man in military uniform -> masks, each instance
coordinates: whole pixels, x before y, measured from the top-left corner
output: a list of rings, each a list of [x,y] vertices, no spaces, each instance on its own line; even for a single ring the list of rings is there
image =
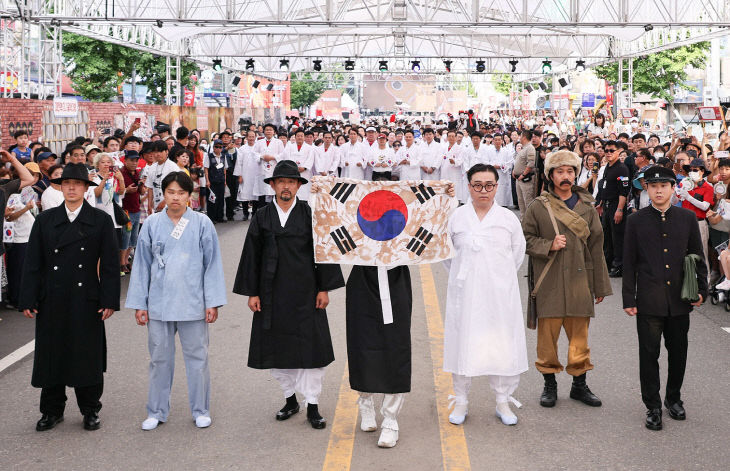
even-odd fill
[[[662,334],[668,353],[668,374],[664,404],[671,418],[684,421],[686,414],[680,395],[687,359],[689,315],[694,306],[700,306],[707,296],[707,268],[705,264],[699,227],[694,212],[670,204],[676,177],[672,171],[664,167],[654,166],[645,172],[644,177],[652,204],[631,215],[627,220],[624,251],[623,302],[625,312],[630,316],[636,316],[639,345],[640,375],[642,398],[647,408],[646,427],[652,430],[662,430],[662,417],[658,358],[660,353]],[[682,288],[685,256],[696,254],[696,274],[699,297],[694,303],[682,299]]]
[[[66,165],[60,178],[50,182],[60,184],[64,196],[65,204],[43,211],[35,221],[28,242],[19,301],[19,307],[27,318],[37,317],[32,385],[41,389],[40,408],[42,415],[35,429],[39,431],[49,430],[62,421],[66,401],[65,386],[74,387],[85,430],[96,430],[101,426],[98,413],[102,406],[100,400],[103,389],[103,374],[106,369],[106,344],[104,322],[119,308],[120,288],[119,258],[113,221],[108,214],[89,205],[84,196],[90,185],[97,185],[89,180],[87,169],[83,163]]]
[[[607,264],[611,266],[609,277],[622,277],[622,260],[624,237],[624,212],[630,190],[629,170],[627,166],[618,159],[622,150],[625,150],[625,144],[609,140],[604,146],[606,157],[608,161],[603,178],[599,183],[599,189],[598,198],[600,202],[604,235],[604,251]]]

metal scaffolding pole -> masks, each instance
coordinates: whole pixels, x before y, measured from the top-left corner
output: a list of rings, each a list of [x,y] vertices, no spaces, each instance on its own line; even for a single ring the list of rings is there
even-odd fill
[[[174,58],[168,56],[166,59],[166,105],[182,105],[181,94],[182,96],[181,77],[181,59],[179,55]]]

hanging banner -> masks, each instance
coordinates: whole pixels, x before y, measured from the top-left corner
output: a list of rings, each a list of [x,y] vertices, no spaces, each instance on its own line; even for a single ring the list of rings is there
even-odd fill
[[[194,106],[195,100],[195,89],[189,89],[186,87],[184,87],[184,106]]]
[[[354,179],[316,176],[312,180],[316,188],[311,197],[315,259],[316,263],[350,264],[372,266],[389,266],[432,263],[452,258],[454,249],[448,233],[448,219],[451,211],[457,207],[457,200],[446,194],[449,181],[426,181],[372,182]]]

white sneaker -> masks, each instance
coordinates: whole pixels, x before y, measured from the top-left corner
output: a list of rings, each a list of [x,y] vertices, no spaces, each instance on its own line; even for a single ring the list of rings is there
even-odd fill
[[[358,401],[359,409],[361,417],[361,430],[365,432],[371,432],[376,431],[378,427],[376,420],[376,415],[372,398],[365,399],[367,400],[359,399]]]
[[[717,290],[722,291],[729,290],[730,288],[730,279],[727,279],[722,282],[716,285],[715,288]]]
[[[382,448],[392,448],[396,446],[399,436],[398,431],[389,428],[383,427],[380,437],[379,436],[378,446]]]
[[[149,417],[143,421],[142,426],[142,430],[147,431],[156,429],[159,424],[159,420],[153,417]]]
[[[195,420],[196,427],[201,428],[206,428],[210,426],[211,424],[211,418],[207,416],[198,416]]]
[[[501,420],[504,425],[515,425],[518,421],[517,416],[510,410],[509,403],[506,402],[502,403],[498,403],[496,409],[496,413],[497,417]]]
[[[453,410],[449,416],[449,423],[456,425],[462,425],[465,421],[468,411],[467,404],[455,404]]]

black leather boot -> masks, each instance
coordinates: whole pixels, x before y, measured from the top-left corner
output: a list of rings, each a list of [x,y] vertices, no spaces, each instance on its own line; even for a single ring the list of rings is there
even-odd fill
[[[544,407],[554,407],[556,403],[557,399],[557,383],[554,374],[550,373],[551,374],[543,374],[545,382],[544,389],[540,398],[540,405]]]
[[[586,383],[586,372],[581,375],[574,377],[570,394],[570,398],[580,401],[587,405],[594,407],[598,407],[602,405],[601,400],[591,392]]]
[[[295,394],[294,394],[286,399],[286,404],[282,409],[277,412],[276,416],[276,420],[281,421],[289,419],[292,416],[300,411],[300,407]]]

